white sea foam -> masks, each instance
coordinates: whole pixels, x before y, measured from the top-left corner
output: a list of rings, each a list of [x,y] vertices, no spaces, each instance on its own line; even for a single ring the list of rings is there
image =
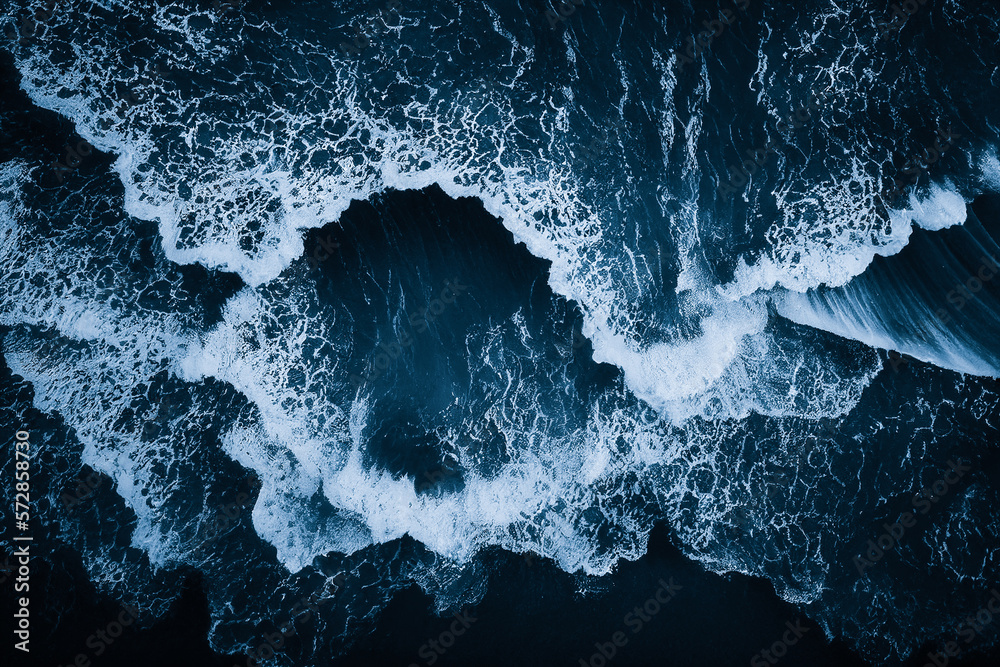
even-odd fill
[[[648,270],[634,262],[621,281],[608,281],[608,269],[618,269],[621,246],[602,232],[609,212],[596,210],[572,175],[519,159],[469,155],[430,106],[415,103],[412,113],[434,123],[439,133],[421,136],[397,129],[363,111],[352,101],[361,83],[350,70],[340,70],[340,88],[324,113],[280,110],[290,134],[275,146],[267,136],[229,138],[198,147],[193,129],[212,122],[235,122],[197,115],[172,154],[163,154],[133,117],[114,121],[109,129],[99,129],[97,118],[114,116],[99,110],[100,97],[79,87],[75,74],[57,72],[41,59],[21,61],[21,67],[40,76],[24,78],[24,87],[36,102],[74,118],[82,136],[99,148],[120,154],[114,166],[126,188],[126,209],[137,218],[158,220],[165,253],[172,262],[235,271],[253,288],[276,280],[302,252],[302,230],[336,221],[353,200],[365,200],[387,189],[419,189],[436,184],[452,197],[476,196],[533,255],[552,261],[550,284],[557,293],[580,304],[585,316],[584,332],[593,342],[596,359],[622,367],[630,387],[642,398],[680,421],[698,414],[738,417],[760,410],[767,414],[799,414],[796,402],[756,398],[749,337],[761,337],[766,318],[756,296],[734,305],[728,303],[779,283],[803,287],[849,279],[871,261],[845,235],[837,262],[828,264],[829,253],[806,247],[796,261],[787,252],[752,269],[741,267],[734,285],[723,288],[720,300],[706,274],[694,277],[691,261],[683,261],[681,284],[709,313],[699,334],[669,334],[675,339],[648,347],[635,342],[623,307],[643,292]],[[205,41],[205,36],[183,28],[184,47],[172,58],[189,63],[221,57],[225,48]],[[469,134],[493,138],[493,129],[479,126],[471,112],[455,109],[453,119]],[[235,373],[229,378],[266,413],[283,397],[265,395],[237,382]],[[325,120],[345,122],[351,131],[335,139],[310,130]],[[306,166],[309,156],[323,153],[338,156],[339,169],[322,171]],[[682,257],[694,251],[697,235],[679,231]],[[316,442],[292,436],[293,427],[287,426],[281,438],[302,443],[303,451],[316,448]],[[245,231],[252,223],[261,225],[260,237],[248,246]],[[255,167],[238,167],[244,154],[256,157]],[[893,223],[899,246],[905,241],[904,226]],[[155,16],[163,28],[176,29],[165,14]],[[301,157],[289,152],[297,144],[305,148]],[[349,157],[354,150],[362,150],[360,162]],[[565,111],[561,111],[555,125],[565,125]],[[680,228],[698,229],[693,218]],[[362,134],[369,138],[364,146],[356,141]],[[168,169],[145,169],[166,162]],[[782,371],[771,363],[768,375]],[[517,116],[513,109],[503,110],[511,119]],[[841,265],[838,273],[823,268]],[[214,337],[224,347],[224,334]],[[157,120],[157,111],[143,106]],[[170,90],[159,94],[175,99]]]
[[[635,525],[629,540],[611,549],[596,549],[594,527],[575,520],[587,503],[554,513],[549,506],[580,487],[614,479],[632,468],[659,464],[669,445],[619,413],[609,422],[596,412],[589,427],[580,426],[561,435],[508,414],[500,429],[519,455],[493,479],[468,475],[461,493],[418,497],[411,482],[362,466],[360,456],[365,410],[329,387],[338,367],[316,368],[304,361],[303,345],[308,336],[335,337],[336,322],[303,321],[273,341],[263,334],[273,310],[290,306],[267,300],[257,287],[294,279],[288,266],[302,251],[302,230],[335,221],[350,203],[389,189],[421,189],[435,183],[452,197],[476,196],[533,255],[551,260],[550,283],[556,292],[581,304],[596,360],[619,366],[631,391],[679,423],[694,417],[740,418],[754,411],[773,415],[804,414],[814,417],[847,412],[870,376],[853,372],[808,387],[795,376],[814,350],[768,332],[766,309],[758,296],[735,299],[716,293],[706,275],[686,268],[685,297],[691,312],[704,312],[698,334],[675,334],[674,339],[648,346],[634,342],[620,308],[630,300],[630,286],[609,281],[606,269],[615,264],[614,241],[603,236],[601,214],[585,201],[573,176],[524,163],[494,160],[470,171],[469,156],[445,137],[420,137],[401,132],[347,104],[330,103],[329,119],[346,119],[353,131],[338,139],[307,138],[310,153],[326,150],[342,155],[340,174],[310,172],[295,178],[281,154],[254,168],[233,168],[243,153],[258,155],[269,148],[263,140],[233,140],[213,147],[215,163],[187,155],[165,156],[129,120],[102,131],[94,119],[96,97],[85,92],[59,97],[59,86],[74,88],[74,80],[36,61],[20,64],[59,84],[45,86],[26,76],[24,86],[35,101],[76,119],[81,135],[100,148],[121,154],[114,166],[126,188],[125,208],[135,217],[158,220],[166,257],[178,264],[196,263],[237,272],[250,286],[228,301],[221,324],[201,340],[176,340],[158,352],[182,379],[196,383],[212,377],[232,385],[255,405],[260,423],[243,425],[224,436],[227,453],[259,474],[264,484],[253,517],[258,532],[278,548],[279,558],[294,572],[324,550],[350,552],[409,533],[439,553],[463,562],[486,543],[498,543],[516,550],[531,549],[556,559],[564,568],[602,574],[620,557],[641,554],[646,531]],[[310,519],[288,523],[287,516],[309,517],[304,505],[321,487],[342,528],[319,535]],[[50,322],[63,333],[93,340],[98,323],[119,328],[121,318],[107,313],[69,322]],[[152,516],[130,495],[143,523],[137,537],[164,563],[167,547],[155,544]],[[641,463],[624,464],[614,444],[624,433],[644,444]],[[346,160],[352,136],[367,135],[380,154],[367,153],[360,166]],[[131,323],[129,338],[107,342],[142,349],[135,332],[164,330],[164,324]],[[262,240],[246,250],[240,235],[250,221],[262,222]],[[135,469],[111,470],[125,490],[138,488]],[[215,53],[187,32],[188,58]],[[145,165],[162,161],[190,167],[142,175]],[[555,460],[536,451],[540,441],[556,451],[562,441],[569,456]],[[291,127],[307,127],[316,115],[284,113]],[[300,370],[306,386],[288,385],[289,367]],[[628,275],[641,292],[643,275],[634,261]],[[50,404],[70,414],[76,409],[70,399]],[[356,82],[346,81],[340,100],[350,100]],[[184,144],[195,154],[194,132],[187,132]],[[468,132],[484,132],[463,115]],[[687,250],[693,250],[697,235],[688,235]],[[192,228],[187,211],[198,215]],[[108,422],[88,413],[95,424]],[[429,108],[418,112],[434,119]]]
[[[768,291],[778,287],[801,292],[821,286],[835,287],[843,285],[862,273],[876,256],[889,256],[898,253],[908,242],[914,223],[932,231],[963,223],[966,218],[965,201],[951,183],[933,183],[926,194],[910,192],[908,208],[890,210],[887,229],[878,229],[874,198],[865,200],[856,197],[850,189],[851,181],[842,184],[820,187],[817,192],[797,201],[788,201],[782,209],[785,219],[773,227],[786,241],[774,246],[773,252],[751,265],[741,258],[732,282],[720,287],[720,292],[728,299],[739,299],[759,291]],[[816,226],[810,218],[824,219],[825,224]],[[877,182],[869,179],[869,185]]]

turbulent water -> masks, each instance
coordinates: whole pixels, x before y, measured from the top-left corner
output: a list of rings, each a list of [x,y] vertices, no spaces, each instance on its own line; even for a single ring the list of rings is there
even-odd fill
[[[683,553],[713,571],[755,574],[873,662],[901,660],[927,640],[951,641],[962,618],[982,607],[998,579],[995,459],[1000,418],[1000,158],[1000,10],[995,2],[929,0],[891,31],[892,9],[880,2],[585,2],[563,17],[544,2],[294,2],[61,2],[49,7],[17,0],[3,10],[5,45],[32,110],[5,101],[0,122],[0,264],[4,425],[20,425],[35,408],[46,418],[33,432],[50,479],[37,513],[58,524],[58,540],[78,553],[98,590],[162,613],[183,564],[205,571],[215,649],[235,653],[257,645],[256,624],[316,589],[337,592],[307,629],[301,655],[279,652],[275,664],[302,664],[347,650],[398,591],[417,582],[443,614],[482,599],[484,548],[536,553],[592,582],[645,552],[650,527],[664,521]],[[919,491],[946,475],[950,459],[971,468],[920,517],[911,537],[868,568],[858,562]],[[84,464],[110,488],[66,515],[60,498]],[[731,17],[706,48],[687,48],[722,6]],[[217,513],[243,491],[246,509],[220,530]]]

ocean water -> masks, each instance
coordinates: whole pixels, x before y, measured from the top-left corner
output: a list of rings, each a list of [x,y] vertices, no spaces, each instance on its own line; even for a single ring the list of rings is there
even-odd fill
[[[787,664],[902,664],[957,640],[973,655],[995,651],[1000,618],[967,637],[965,618],[986,606],[999,577],[1000,241],[1000,8],[993,2],[926,0],[893,26],[893,6],[874,2],[519,2],[18,2],[2,9],[4,99],[0,99],[0,425],[11,452],[19,428],[31,433],[36,562],[52,588],[72,569],[70,591],[48,591],[36,642],[63,624],[101,625],[62,616],[74,596],[142,609],[141,628],[170,618],[185,581],[196,578],[211,652],[278,665],[375,664],[505,664],[487,629],[572,609],[587,638],[559,623],[522,641],[519,663],[575,665],[613,635],[633,598],[642,603],[672,574],[691,583],[667,604],[673,629],[644,633],[608,663],[747,664],[801,616],[835,653],[788,651]],[[712,632],[683,621],[738,610],[776,620],[723,650]],[[412,628],[437,635],[474,608],[494,620],[474,623],[452,651],[422,656]],[[3,548],[12,551],[14,488],[4,482]],[[296,637],[262,653],[265,638],[291,622]],[[51,647],[55,662],[93,649],[72,641]]]

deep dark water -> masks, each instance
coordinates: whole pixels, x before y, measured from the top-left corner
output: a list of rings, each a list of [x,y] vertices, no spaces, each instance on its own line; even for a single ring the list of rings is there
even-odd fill
[[[802,618],[793,606],[779,601],[768,583],[739,575],[723,578],[704,572],[672,547],[666,530],[659,526],[652,534],[649,553],[635,563],[627,563],[605,583],[609,592],[595,601],[579,600],[571,578],[543,561],[502,552],[489,554],[491,577],[497,584],[475,610],[476,621],[437,665],[576,665],[576,656],[588,659],[595,651],[592,637],[603,643],[622,625],[622,616],[657,590],[659,578],[672,576],[685,588],[679,606],[665,608],[613,658],[622,665],[659,665],[666,661],[679,665],[741,665],[786,630],[785,621]],[[115,666],[188,664],[209,667],[228,667],[241,663],[238,657],[212,654],[205,639],[209,621],[198,574],[190,574],[168,617],[147,629],[129,628],[94,664]],[[340,666],[405,665],[418,661],[417,652],[428,640],[447,632],[454,618],[440,618],[429,611],[429,599],[415,588],[399,593],[387,607],[373,630],[345,657],[315,664]],[[78,591],[74,602],[60,601],[66,618],[51,636],[50,647],[82,646],[94,629],[92,618],[116,618],[121,608],[109,601],[96,603],[84,573],[61,562],[61,586]],[[851,666],[868,664],[837,639],[828,644],[815,624],[805,619],[805,638],[789,651],[792,664]],[[47,666],[68,663],[73,656],[64,650],[48,650],[16,664]],[[996,663],[995,653],[950,662],[957,667],[988,667]],[[54,581],[57,577],[47,569],[39,573],[41,580]],[[514,619],[509,613],[511,607],[524,611]],[[925,660],[910,660],[904,665],[923,665]]]

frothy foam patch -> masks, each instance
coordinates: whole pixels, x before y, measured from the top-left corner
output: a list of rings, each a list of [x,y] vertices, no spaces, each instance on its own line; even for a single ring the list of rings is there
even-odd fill
[[[915,224],[927,230],[934,231],[961,224],[966,221],[967,213],[966,201],[959,193],[954,185],[947,181],[942,184],[932,183],[925,197],[921,199],[916,192],[911,192],[909,196],[910,207],[901,211],[892,211],[892,215],[899,218],[912,220]]]
[[[601,210],[572,173],[527,158],[520,152],[469,151],[467,137],[476,137],[482,147],[503,145],[493,125],[481,124],[469,109],[490,104],[512,121],[521,113],[488,94],[462,98],[444,110],[416,100],[410,113],[427,121],[436,131],[416,133],[397,127],[356,103],[365,86],[362,73],[338,67],[339,57],[322,51],[315,56],[328,65],[337,83],[329,101],[311,108],[274,108],[281,131],[248,132],[260,119],[238,117],[242,112],[226,104],[212,115],[178,99],[169,76],[150,86],[153,99],[187,105],[193,120],[179,128],[151,102],[140,107],[151,116],[140,124],[137,117],[102,108],[100,90],[80,87],[78,70],[63,73],[35,55],[19,60],[19,67],[37,76],[26,76],[23,84],[37,104],[58,110],[77,121],[80,134],[98,147],[121,154],[115,166],[126,189],[126,209],[137,218],[158,220],[165,254],[172,262],[235,271],[253,288],[276,280],[302,252],[302,231],[337,220],[353,200],[366,200],[388,188],[415,189],[437,184],[452,197],[475,196],[536,256],[551,260],[550,284],[557,293],[580,304],[599,359],[622,367],[631,388],[653,404],[665,407],[690,398],[689,404],[668,410],[682,419],[697,413],[701,394],[709,391],[738,351],[737,340],[761,328],[760,316],[750,316],[747,327],[715,305],[699,339],[664,330],[674,340],[648,348],[634,342],[635,318],[626,305],[644,293],[648,269],[638,265],[631,249],[631,267],[623,267],[616,256],[620,243],[603,231],[616,216]],[[210,66],[227,58],[232,47],[210,30],[196,32],[160,11],[151,19],[182,41],[172,61]],[[830,277],[800,267],[821,265],[825,257],[818,250],[793,263],[790,253],[762,268],[772,284],[793,273],[812,284]],[[687,271],[682,286],[710,298],[714,287],[706,274],[696,279]],[[92,63],[109,58],[113,48],[110,35],[102,34],[89,58]],[[741,415],[760,408],[760,402],[735,399],[736,403],[712,414]],[[844,252],[844,274],[855,274],[869,260]],[[289,37],[271,35],[277,49],[299,50]],[[221,130],[206,142],[200,138],[202,126]],[[678,233],[693,253],[697,234]],[[562,146],[549,146],[554,158],[574,152]],[[736,307],[736,313],[760,310],[753,302]],[[554,129],[566,123],[565,111],[550,121]],[[151,140],[153,126],[173,140]],[[726,382],[748,382],[746,374],[736,373]],[[271,400],[258,396],[252,400],[263,410]],[[696,356],[708,356],[708,367],[697,368]],[[101,84],[110,89],[116,83],[106,75]],[[755,290],[742,287],[735,291],[744,296]],[[739,273],[741,286],[754,282]],[[342,133],[329,133],[327,126],[342,128]],[[293,439],[291,425],[281,437]],[[97,29],[103,19],[91,17]],[[303,449],[317,444],[306,439]]]
[[[979,165],[980,173],[985,184],[995,191],[1000,191],[1000,158],[995,154],[985,154],[980,158]]]
[[[446,435],[466,472],[461,492],[438,494],[418,493],[413,478],[397,478],[365,461],[365,430],[372,413],[366,399],[337,384],[337,358],[314,361],[300,348],[301,332],[287,330],[279,341],[264,339],[270,313],[296,311],[290,304],[264,304],[261,294],[246,290],[228,303],[225,322],[179,364],[187,381],[196,382],[208,375],[231,383],[259,407],[260,427],[242,427],[225,436],[226,451],[242,464],[258,471],[266,482],[253,517],[259,533],[277,547],[280,560],[293,572],[327,550],[353,553],[373,543],[384,543],[409,534],[436,552],[458,562],[469,562],[485,544],[501,544],[518,551],[530,549],[551,556],[570,569],[605,574],[624,553],[638,556],[645,533],[641,530],[629,547],[594,544],[596,527],[566,532],[575,523],[550,509],[577,486],[628,471],[610,458],[608,443],[619,440],[618,429],[604,424],[600,411],[595,412],[590,427],[582,424],[562,434],[552,427],[567,417],[555,415],[541,421],[511,404],[512,413],[501,417],[500,433],[513,449],[514,459],[488,478],[474,471],[475,444],[467,435],[476,429],[455,425]],[[295,513],[308,519],[289,524],[280,520],[312,497],[321,486],[330,510],[354,527],[346,531],[316,531],[314,524],[324,520],[316,510]],[[325,315],[302,325],[313,336],[324,336]],[[530,387],[530,379],[524,376],[517,381],[526,387],[510,389],[518,395]],[[592,505],[578,500],[570,510],[576,515]],[[600,466],[587,451],[604,451]],[[307,378],[305,386],[288,382],[289,377]],[[342,407],[326,402],[338,396],[347,403]],[[490,355],[469,363],[490,364]],[[305,425],[324,423],[320,432]],[[537,534],[525,525],[537,521]],[[313,385],[308,378],[322,378]]]
[[[839,287],[864,272],[875,256],[890,256],[898,253],[908,242],[914,224],[927,230],[937,230],[964,223],[966,219],[966,200],[950,180],[932,181],[929,186],[909,192],[907,207],[900,209],[889,209],[887,227],[880,222],[879,191],[881,181],[865,174],[857,158],[851,158],[853,172],[832,183],[811,184],[809,193],[786,191],[777,193],[783,220],[774,224],[769,235],[773,244],[767,253],[751,266],[741,257],[732,281],[719,289],[729,299],[739,299],[759,291],[765,292],[778,288],[802,292],[822,286]],[[992,173],[989,165],[997,159],[987,152],[981,159],[981,169],[987,183]]]

